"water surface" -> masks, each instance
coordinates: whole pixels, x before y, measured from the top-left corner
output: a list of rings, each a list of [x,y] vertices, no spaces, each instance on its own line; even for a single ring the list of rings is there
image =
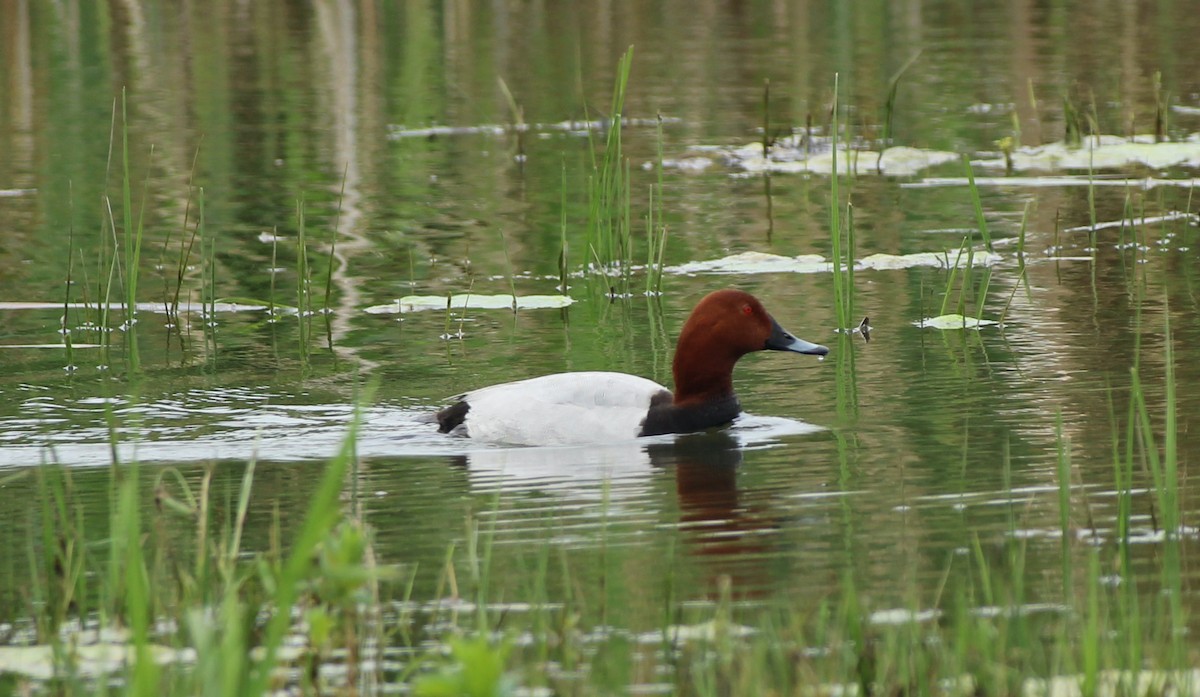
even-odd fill
[[[288,531],[345,430],[364,382],[375,380],[345,501],[375,529],[379,559],[415,570],[417,598],[436,594],[448,548],[463,548],[474,524],[491,534],[497,599],[527,599],[539,548],[561,550],[583,587],[624,599],[608,622],[637,632],[655,626],[669,584],[679,601],[711,599],[724,576],[740,598],[817,604],[852,574],[871,608],[923,606],[978,541],[999,566],[1005,539],[1027,539],[1030,603],[1060,600],[1059,446],[1069,448],[1073,486],[1069,553],[1083,564],[1090,544],[1114,545],[1113,433],[1125,434],[1131,367],[1138,366],[1156,428],[1163,423],[1165,345],[1174,349],[1181,463],[1200,453],[1188,416],[1200,409],[1196,273],[1200,239],[1195,160],[1151,167],[1132,159],[1096,169],[1037,167],[1006,180],[1002,148],[1047,145],[1067,138],[1071,102],[1086,130],[1118,138],[1155,132],[1185,148],[1200,130],[1200,15],[1188,4],[716,3],[518,4],[58,3],[15,3],[0,10],[0,302],[57,303],[98,300],[122,231],[120,112],[127,109],[133,208],[145,226],[139,301],[169,304],[185,259],[181,296],[195,303],[215,297],[297,305],[298,208],[303,208],[313,307],[330,309],[306,319],[254,310],[168,315],[143,310],[136,326],[97,331],[98,312],[70,308],[71,354],[62,345],[62,309],[0,309],[0,466],[6,475],[57,463],[71,469],[89,520],[104,521],[112,459],[141,461],[147,483],[168,467],[194,482],[211,466],[225,491],[234,491],[248,460],[259,462],[247,545],[263,550],[274,509]],[[830,257],[828,175],[759,172],[730,154],[762,139],[766,80],[771,135],[802,131],[816,150],[826,143],[835,71],[843,120],[858,150],[901,144],[952,157],[897,177],[862,166],[841,181],[842,205],[852,202],[858,256],[983,249],[960,154],[975,162],[984,217],[1001,259],[957,276],[948,306],[974,314],[988,273],[982,314],[1003,324],[975,331],[918,329],[915,322],[941,313],[950,272],[929,266],[856,273],[856,317],[870,315],[871,341],[838,332],[830,273],[667,273],[657,297],[635,271],[628,296],[610,297],[611,281],[584,271],[591,153],[607,131],[563,123],[606,115],[617,59],[636,44],[623,130],[639,262],[662,115],[663,158],[693,163],[662,172],[668,267],[715,260],[743,252]],[[833,349],[827,361],[779,354],[748,356],[734,375],[747,417],[723,433],[596,448],[519,449],[482,446],[436,433],[427,417],[455,393],[500,381],[569,370],[619,370],[669,383],[674,336],[704,293],[728,285],[754,292],[786,328]],[[567,222],[570,307],[557,310],[367,313],[408,294],[557,294],[562,221]],[[0,565],[10,601],[21,583],[36,499],[28,476],[0,487]],[[1134,496],[1136,565],[1153,578],[1160,545],[1146,489]],[[887,81],[916,55],[900,82],[885,144]],[[523,115],[515,118],[496,79],[503,79]],[[191,244],[203,188],[204,234]],[[1185,487],[1185,523],[1200,503]]]

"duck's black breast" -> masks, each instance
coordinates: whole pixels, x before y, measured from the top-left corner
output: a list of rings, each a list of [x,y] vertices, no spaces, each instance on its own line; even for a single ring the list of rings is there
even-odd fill
[[[652,400],[651,405],[638,436],[648,436],[672,433],[692,433],[727,424],[740,414],[740,405],[735,395],[730,395],[721,399],[686,405],[674,405],[670,393],[664,392],[666,399],[660,399],[661,395]]]

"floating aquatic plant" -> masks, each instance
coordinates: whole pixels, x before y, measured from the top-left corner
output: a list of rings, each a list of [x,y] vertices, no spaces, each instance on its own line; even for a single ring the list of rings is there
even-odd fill
[[[570,306],[574,301],[571,297],[563,295],[538,295],[516,296],[509,294],[496,294],[492,295],[465,293],[448,296],[440,295],[415,295],[405,296],[391,303],[367,307],[364,311],[370,314],[390,314],[448,309],[447,307],[459,309],[469,308],[476,309],[556,309]]]

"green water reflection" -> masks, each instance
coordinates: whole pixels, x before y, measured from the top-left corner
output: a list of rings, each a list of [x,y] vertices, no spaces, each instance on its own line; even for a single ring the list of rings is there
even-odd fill
[[[366,377],[380,382],[348,500],[376,530],[379,558],[417,570],[416,596],[434,595],[448,548],[464,546],[473,523],[495,535],[492,580],[505,600],[523,599],[546,546],[562,550],[571,574],[551,566],[551,592],[608,594],[606,622],[638,628],[656,622],[665,598],[710,599],[724,575],[740,596],[819,602],[851,571],[875,607],[909,606],[913,587],[929,593],[978,540],[1000,566],[1005,539],[1028,538],[1031,601],[1053,600],[1060,591],[1055,416],[1061,414],[1078,488],[1073,528],[1113,542],[1112,420],[1127,417],[1129,370],[1139,359],[1151,411],[1162,427],[1163,319],[1170,306],[1184,463],[1200,454],[1188,416],[1200,409],[1196,275],[1200,230],[1193,216],[1133,230],[1062,233],[1090,222],[1200,210],[1189,188],[985,186],[981,199],[993,237],[1014,238],[1025,225],[1028,263],[1021,278],[1014,244],[991,277],[985,315],[1005,318],[1004,330],[929,332],[912,324],[939,311],[948,273],[931,268],[859,273],[856,305],[874,327],[871,342],[837,336],[828,274],[666,275],[663,297],[609,298],[604,279],[575,275],[568,310],[367,315],[363,310],[410,293],[556,293],[563,216],[573,269],[590,262],[585,234],[592,155],[588,134],[558,128],[397,138],[399,127],[508,125],[515,121],[496,79],[503,78],[530,125],[605,115],[617,58],[637,45],[625,116],[668,117],[661,144],[668,159],[761,140],[763,81],[771,81],[770,122],[777,128],[826,127],[835,70],[852,132],[864,145],[881,134],[889,78],[919,52],[900,84],[892,126],[894,144],[994,156],[1001,138],[1032,146],[1062,139],[1067,99],[1107,134],[1153,133],[1160,95],[1166,95],[1166,136],[1183,142],[1200,130],[1200,15],[1190,3],[996,3],[562,3],[6,2],[0,17],[0,302],[63,302],[90,302],[123,295],[112,257],[122,233],[119,94],[127,92],[135,210],[146,230],[139,285],[142,302],[169,302],[182,275],[182,298],[198,303],[210,278],[218,296],[298,305],[297,205],[303,204],[315,308],[329,308],[305,318],[259,312],[139,314],[137,327],[96,332],[97,312],[70,311],[73,340],[102,348],[16,348],[60,342],[61,311],[0,309],[0,467],[16,473],[57,461],[71,469],[85,521],[100,541],[108,514],[108,424],[144,447],[147,511],[157,470],[175,466],[193,483],[212,466],[221,500],[232,500],[247,459],[260,458],[246,546],[265,550],[274,514],[291,531]],[[463,389],[549,372],[615,369],[669,382],[674,335],[698,297],[725,284],[755,292],[784,326],[836,349],[827,362],[753,355],[734,378],[748,413],[811,422],[825,430],[754,443],[629,447],[596,464],[589,449],[537,455],[470,451],[417,420]],[[669,266],[747,251],[829,255],[829,178],[815,175],[747,176],[720,159],[701,171],[664,171]],[[853,205],[859,255],[956,250],[976,223],[966,187],[912,187],[926,176],[963,176],[957,161],[914,177],[848,176],[841,189]],[[33,474],[0,488],[0,566],[10,619],[19,616],[36,500]],[[639,260],[657,143],[653,126],[625,128]],[[1197,172],[1132,166],[1106,175],[1184,180]],[[1136,547],[1137,569],[1152,570],[1159,546]],[[1152,497],[1139,493],[1134,505],[1147,530]],[[853,354],[853,393],[836,376]],[[1185,487],[1185,524],[1200,503]],[[136,334],[141,365],[131,365],[127,345]],[[1087,543],[1071,548],[1085,564]]]

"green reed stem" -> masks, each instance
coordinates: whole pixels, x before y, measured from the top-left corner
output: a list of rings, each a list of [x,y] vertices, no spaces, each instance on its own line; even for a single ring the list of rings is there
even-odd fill
[[[962,157],[968,180],[970,194],[975,215],[978,231],[985,244],[988,251],[993,252],[994,250],[992,241],[983,210],[980,193],[975,181],[973,169],[968,156],[965,153]]]
[[[593,254],[602,266],[617,263],[628,264],[630,260],[628,246],[628,207],[627,170],[622,151],[623,106],[634,52],[632,45],[619,61],[603,158],[599,164],[596,160],[594,142],[589,128],[589,142],[592,146],[592,174],[589,186],[589,205],[588,238]]]
[[[631,188],[631,162],[627,157],[624,161],[624,171],[621,237],[621,245],[620,256],[622,260],[622,265],[625,288],[628,288],[628,279],[632,262]]]
[[[763,88],[763,112],[762,135],[762,155],[765,160],[768,156],[772,141],[770,133],[770,79],[765,77]]]
[[[982,319],[984,312],[992,274],[991,266],[984,266],[982,277],[980,284],[980,290],[978,294],[977,301],[976,319]]]
[[[275,299],[277,270],[278,234],[278,230],[277,226],[273,226],[272,231],[272,243],[271,266],[269,273],[268,321],[272,322],[276,321],[276,306]]]
[[[69,315],[71,294],[73,281],[74,217],[73,190],[73,182],[68,179],[68,203],[69,211],[67,255],[68,259],[63,308],[63,312],[60,322],[60,329],[66,352],[66,368],[68,372],[74,371],[73,345]]]
[[[297,276],[297,311],[300,352],[303,361],[307,360],[311,326],[310,274],[307,253],[306,225],[305,214],[305,202],[303,194],[297,199],[296,210],[297,232],[296,248],[297,262],[296,270]]]
[[[892,125],[899,84],[901,79],[922,54],[919,49],[891,76],[888,82],[888,88],[885,103],[885,110],[882,136],[881,140],[884,148],[890,144],[893,132]]]
[[[1169,129],[1168,122],[1170,112],[1169,105],[1169,94],[1162,91],[1162,71],[1155,71],[1153,83],[1153,97],[1155,105],[1154,131],[1156,143],[1166,141]]]
[[[655,188],[652,183],[648,188],[649,205],[646,217],[647,256],[646,269],[646,293],[649,294],[652,290],[654,279],[655,232],[654,225]]]
[[[131,194],[131,179],[128,137],[128,125],[126,91],[123,86],[121,107],[122,115],[122,156],[123,166],[122,189],[125,265],[126,316],[131,325],[136,312],[137,268],[141,242],[140,234],[135,235]]]
[[[1064,138],[1064,142],[1070,147],[1078,147],[1082,142],[1082,127],[1079,113],[1073,102],[1068,94],[1063,93],[1063,115],[1065,131]]]
[[[1088,168],[1088,197],[1089,219],[1090,224],[1088,234],[1092,260],[1090,267],[1090,285],[1092,292],[1094,309],[1098,306],[1099,300],[1097,284],[1097,242],[1098,232],[1096,228],[1097,222],[1095,207],[1094,165],[1094,148],[1096,144],[1095,136],[1088,138],[1089,163]]]
[[[1088,552],[1087,587],[1086,607],[1084,611],[1084,623],[1081,646],[1083,668],[1080,686],[1083,695],[1097,695],[1101,663],[1100,657],[1102,629],[1100,603],[1100,568],[1099,551],[1092,547]]]
[[[200,241],[201,282],[202,286],[201,299],[201,307],[202,313],[208,323],[215,323],[215,303],[216,293],[214,285],[215,277],[214,261],[215,253],[215,244],[207,228],[206,221],[205,190],[202,186],[198,192],[198,220],[197,229]]]
[[[562,165],[560,191],[560,252],[558,262],[560,283],[559,287],[560,293],[566,295],[568,288],[569,264],[569,248],[567,236],[567,214],[566,191],[566,166],[564,158]]]
[[[1143,664],[1141,614],[1130,544],[1133,492],[1134,441],[1135,404],[1130,400],[1125,427],[1124,448],[1121,443],[1121,428],[1117,418],[1111,386],[1107,393],[1112,445],[1112,458],[1114,465],[1114,488],[1117,494],[1116,539],[1118,546],[1119,573],[1122,580],[1122,589],[1117,595],[1120,614],[1125,624],[1125,668],[1129,670],[1140,670]]]
[[[948,254],[946,260],[949,267],[949,273],[943,296],[943,300],[939,315],[946,315],[948,308],[959,266],[964,250],[968,250],[970,242],[968,237],[965,236],[957,252],[954,262],[950,265]]]
[[[856,316],[854,304],[855,294],[855,251],[856,243],[855,234],[854,211],[853,204],[848,201],[846,205],[846,245],[844,249],[845,259],[845,273],[843,277],[845,284],[842,299],[846,306],[843,315],[847,321],[842,328],[849,330]]]
[[[277,578],[272,596],[274,611],[264,631],[262,643],[263,657],[256,664],[251,674],[248,689],[240,694],[256,697],[266,694],[272,683],[278,653],[292,623],[292,608],[299,596],[303,579],[307,576],[319,544],[326,538],[340,517],[340,498],[344,478],[350,462],[356,455],[357,435],[362,422],[364,405],[369,404],[374,393],[374,386],[369,386],[355,410],[338,454],[329,461],[311,500],[301,528],[292,545],[291,550]]]
[[[186,245],[181,245],[179,261],[177,267],[177,280],[174,296],[171,304],[173,313],[178,319],[180,297],[184,280],[195,243],[201,229],[201,221],[198,215],[196,224],[192,229],[192,233]],[[185,212],[184,225],[186,231],[187,215]],[[191,191],[189,187],[189,206],[191,198]]]
[[[662,114],[660,112],[657,116],[656,133],[656,178],[657,192],[656,205],[652,207],[656,221],[655,231],[657,235],[657,241],[655,259],[654,285],[653,292],[657,295],[661,295],[662,282],[664,269],[663,265],[667,238],[667,229],[664,217],[664,181],[663,155],[664,143]]]
[[[140,364],[136,329],[137,299],[137,291],[143,233],[143,223],[142,216],[145,210],[145,190],[143,190],[143,200],[136,224],[134,224],[131,189],[131,169],[128,138],[129,129],[125,88],[122,92],[122,157],[123,165],[122,188],[123,218],[125,261],[125,313],[127,329],[126,342],[131,370],[137,371]]]
[[[115,219],[112,212],[111,203],[106,195],[107,223],[107,228],[113,240],[111,257],[109,257],[107,278],[99,289],[103,295],[100,324],[105,364],[111,366],[111,351],[112,333],[109,326],[112,304],[112,298],[113,288],[119,276],[120,268],[119,256],[117,252]],[[100,260],[101,264],[109,252],[108,237],[102,230],[102,243]],[[98,273],[98,278],[104,277]]]
[[[1169,298],[1164,296],[1163,302],[1164,330],[1164,387],[1165,393],[1164,420],[1163,463],[1167,498],[1164,503],[1169,504],[1173,526],[1181,525],[1178,467],[1177,440],[1178,427],[1176,403],[1176,387],[1173,342],[1171,327]]]
[[[176,269],[178,285],[174,294],[174,302],[172,302],[168,276],[163,273],[163,292],[164,310],[168,317],[168,320],[178,326],[179,322],[178,311],[178,299],[185,271],[181,249],[180,265]],[[199,152],[199,146],[196,147],[189,173],[187,187],[187,194],[181,230],[181,243],[186,234],[193,201],[194,181]],[[160,251],[158,263],[160,268],[166,270],[167,251],[172,240],[171,229],[168,228]]]
[[[1180,538],[1183,526],[1178,465],[1177,439],[1178,429],[1175,365],[1169,296],[1164,296],[1163,302],[1164,352],[1164,388],[1165,392],[1163,454],[1163,476],[1166,486],[1163,496],[1164,523],[1167,534],[1163,566],[1164,579],[1171,615],[1173,667],[1181,668],[1186,666],[1188,649],[1185,640],[1189,619],[1184,605]]]
[[[1058,482],[1058,501],[1061,542],[1062,581],[1063,601],[1069,604],[1073,594],[1072,571],[1073,567],[1070,557],[1070,503],[1071,481],[1070,443],[1068,436],[1064,435],[1061,411],[1056,414],[1056,423],[1057,464],[1056,471]]]
[[[841,244],[840,194],[839,189],[838,162],[839,113],[838,98],[839,73],[834,73],[834,80],[831,125],[832,154],[830,188],[830,227],[835,310],[837,314],[838,328],[849,328],[851,319],[846,313],[846,302],[844,298],[846,293]]]
[[[327,315],[330,311],[330,302],[333,270],[336,262],[336,244],[340,229],[340,219],[342,214],[348,168],[348,162],[344,168],[341,186],[339,193],[338,204],[331,236],[328,257],[328,262],[324,292],[323,310]]]
[[[1022,218],[1018,239],[1017,249],[1018,271],[1017,279],[1000,315],[999,322],[1003,324],[1017,291],[1018,291],[1024,283],[1028,293],[1029,287],[1026,271],[1025,245],[1030,211],[1033,201],[1026,203]]]
[[[502,228],[498,228],[498,233],[500,237],[506,266],[506,274],[509,282],[510,292],[512,296],[512,312],[517,313],[517,294],[515,286],[514,272],[509,253],[507,239]]]

